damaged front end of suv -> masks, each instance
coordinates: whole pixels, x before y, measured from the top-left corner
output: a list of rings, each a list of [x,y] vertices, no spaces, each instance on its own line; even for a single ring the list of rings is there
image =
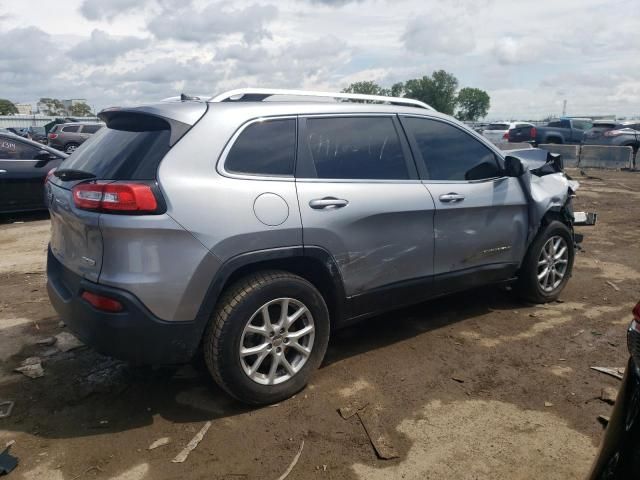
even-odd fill
[[[597,212],[573,212],[572,200],[580,186],[579,182],[573,179],[565,172],[561,156],[541,149],[511,150],[505,160],[508,170],[515,163],[522,163],[522,174],[518,177],[522,188],[526,196],[529,210],[528,243],[532,242],[543,223],[552,219],[561,221],[571,229],[574,239],[574,244],[578,249],[583,237],[573,231],[573,226],[594,226],[597,221]]]

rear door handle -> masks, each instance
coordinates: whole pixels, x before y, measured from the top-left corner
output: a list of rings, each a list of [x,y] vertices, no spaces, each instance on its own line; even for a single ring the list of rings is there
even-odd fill
[[[341,208],[347,206],[349,202],[344,199],[340,199],[333,197],[327,197],[320,199],[314,199],[309,202],[309,206],[314,209],[337,208]]]
[[[454,203],[461,202],[465,199],[464,195],[459,194],[457,193],[451,192],[451,193],[440,195],[439,200],[444,203]]]

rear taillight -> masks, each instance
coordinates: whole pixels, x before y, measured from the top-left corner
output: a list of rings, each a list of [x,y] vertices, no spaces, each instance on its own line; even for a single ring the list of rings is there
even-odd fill
[[[536,137],[537,133],[537,131],[535,127],[531,127],[530,132],[530,136],[533,141]]]
[[[151,186],[143,183],[112,182],[110,183],[85,183],[76,185],[72,190],[75,207],[80,209],[104,212],[139,213],[158,213],[158,202],[155,194]]]
[[[106,296],[93,293],[92,292],[84,291],[81,296],[82,298],[95,308],[103,311],[110,312],[114,313],[122,311],[124,309],[123,305],[119,301],[112,298]]]
[[[56,169],[57,168],[52,168],[54,169],[49,170],[45,178],[45,185],[49,180],[50,178],[53,174]]]
[[[609,131],[605,131],[603,135],[606,137],[614,137],[622,135],[627,133],[621,130],[607,130]]]
[[[509,131],[505,132],[502,138],[504,139],[508,139],[509,137],[509,132],[507,132]]]
[[[639,323],[640,323],[640,301],[633,309],[632,311],[634,320]]]
[[[54,133],[49,133],[48,136],[49,139],[53,139],[57,138],[58,134]]]

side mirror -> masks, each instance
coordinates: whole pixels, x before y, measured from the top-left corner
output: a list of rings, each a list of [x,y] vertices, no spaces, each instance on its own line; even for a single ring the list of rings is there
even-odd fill
[[[511,156],[507,156],[505,159],[505,172],[508,177],[518,177],[522,176],[525,172],[524,166],[522,162],[519,158]]]
[[[40,150],[35,156],[34,159],[41,161],[49,161],[54,159],[55,157],[52,153],[48,151],[43,149],[44,150]]]

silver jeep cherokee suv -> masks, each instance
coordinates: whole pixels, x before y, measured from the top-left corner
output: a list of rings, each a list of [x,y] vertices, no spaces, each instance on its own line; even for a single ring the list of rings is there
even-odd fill
[[[48,264],[48,291],[55,309],[80,339],[106,354],[138,363],[183,363],[202,351],[211,374],[223,389],[241,401],[256,405],[277,402],[301,390],[324,357],[331,330],[377,313],[479,285],[508,282],[529,302],[546,302],[557,298],[571,274],[574,257],[573,215],[569,200],[577,185],[562,172],[560,160],[536,149],[507,157],[472,129],[416,100],[317,92],[248,89],[232,91],[207,100],[185,96],[139,107],[105,109],[99,116],[107,124],[73,154],[47,181],[46,189],[52,224]]]

